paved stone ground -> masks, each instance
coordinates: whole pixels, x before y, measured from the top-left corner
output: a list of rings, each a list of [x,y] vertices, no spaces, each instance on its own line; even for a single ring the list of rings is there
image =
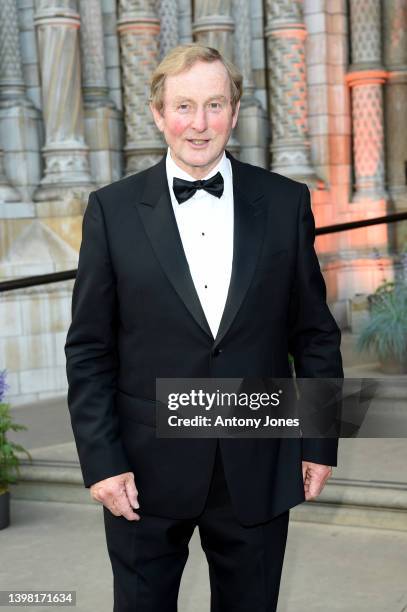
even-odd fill
[[[296,522],[290,524],[278,612],[400,612],[407,609],[407,534],[401,532]],[[0,589],[24,589],[77,590],[77,612],[112,612],[112,575],[106,548],[101,508],[97,505],[51,503],[27,501],[12,501],[12,525],[0,533]],[[207,564],[199,542],[199,534],[196,529],[190,545],[190,553],[181,584],[179,612],[209,612],[209,588]],[[25,609],[44,612],[55,608],[43,607],[30,607]]]

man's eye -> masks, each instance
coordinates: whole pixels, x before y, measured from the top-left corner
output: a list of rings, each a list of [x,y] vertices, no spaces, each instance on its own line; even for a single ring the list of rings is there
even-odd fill
[[[210,103],[210,108],[214,110],[217,110],[221,108],[221,104],[218,102],[214,102]]]
[[[189,109],[189,105],[185,103],[186,104],[180,104],[178,107],[179,110],[184,111]]]

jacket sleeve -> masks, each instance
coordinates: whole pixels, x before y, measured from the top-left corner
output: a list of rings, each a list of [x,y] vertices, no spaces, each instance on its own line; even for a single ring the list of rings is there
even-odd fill
[[[291,296],[289,314],[289,352],[293,355],[296,377],[301,378],[343,378],[342,358],[340,351],[341,333],[326,303],[326,288],[314,247],[315,231],[315,224],[310,202],[310,193],[307,185],[303,185],[299,210],[297,263],[295,283]],[[337,465],[338,438],[302,438],[303,460],[333,466]]]
[[[65,349],[68,386],[68,403],[73,431],[85,485],[89,487],[96,482],[130,470],[121,442],[118,418],[114,407],[118,362],[116,346],[117,312],[115,278],[110,258],[103,210],[96,192],[91,192],[83,220],[82,237],[77,274],[72,295],[72,321],[67,334]]]

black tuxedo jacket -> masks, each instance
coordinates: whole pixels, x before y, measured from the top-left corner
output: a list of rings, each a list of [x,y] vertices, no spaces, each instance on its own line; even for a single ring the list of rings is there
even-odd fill
[[[232,273],[226,305],[216,338],[212,336],[193,283],[174,216],[166,178],[165,155],[157,165],[91,193],[83,221],[83,234],[72,304],[72,320],[65,344],[68,383],[68,404],[85,486],[120,473],[133,470],[142,512],[177,518],[190,518],[201,513],[207,494],[215,455],[216,439],[164,439],[155,436],[155,377],[290,377],[288,353],[293,354],[298,377],[343,377],[340,349],[340,332],[326,304],[326,289],[314,248],[314,222],[308,189],[304,184],[239,161],[227,152],[232,165],[234,197],[234,247]],[[220,439],[220,446],[231,499],[239,521],[248,525],[265,521],[304,500],[301,460],[337,465],[337,439]]]

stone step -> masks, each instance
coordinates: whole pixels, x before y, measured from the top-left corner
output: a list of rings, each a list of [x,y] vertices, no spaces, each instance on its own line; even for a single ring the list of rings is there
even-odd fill
[[[291,512],[291,519],[297,521],[349,526],[365,527],[407,531],[407,485],[403,483],[392,483],[377,481],[369,481],[332,477],[327,483],[322,493],[317,500],[296,506]],[[22,500],[93,504],[97,503],[91,499],[89,491],[83,485],[82,476],[78,463],[67,461],[47,461],[35,459],[32,464],[23,463],[21,467],[21,478],[19,483],[11,487],[12,498]]]

